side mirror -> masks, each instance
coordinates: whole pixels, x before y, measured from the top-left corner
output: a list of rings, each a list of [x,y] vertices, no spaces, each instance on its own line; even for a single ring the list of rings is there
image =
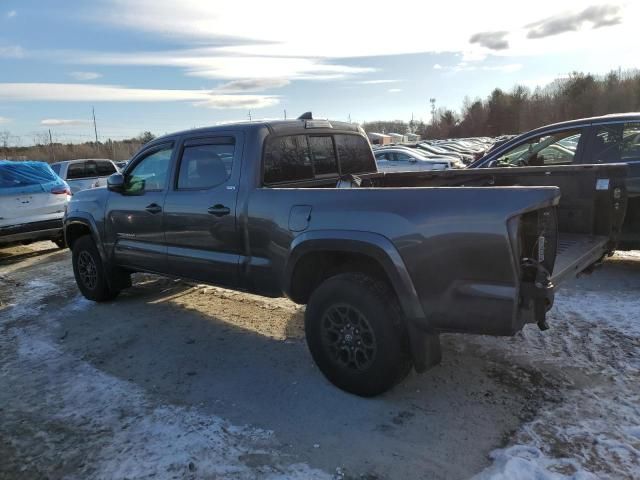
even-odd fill
[[[125,182],[125,176],[120,173],[115,173],[108,177],[107,182],[107,186],[108,190],[121,193],[123,190]]]

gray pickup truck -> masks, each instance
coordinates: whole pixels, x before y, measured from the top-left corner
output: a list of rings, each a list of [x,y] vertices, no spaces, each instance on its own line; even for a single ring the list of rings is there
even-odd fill
[[[111,175],[107,187],[78,192],[70,203],[64,221],[66,240],[73,253],[73,267],[78,287],[87,299],[109,301],[131,284],[131,272],[154,272],[275,297],[285,295],[298,304],[306,304],[305,325],[307,344],[318,367],[331,382],[342,389],[363,396],[379,395],[404,378],[413,366],[419,373],[441,361],[439,335],[443,331],[512,336],[530,322],[547,329],[545,314],[552,305],[554,288],[562,279],[589,269],[613,250],[626,210],[625,165],[505,168],[415,173],[378,173],[372,150],[362,130],[352,124],[315,120],[306,115],[297,120],[225,125],[167,135],[144,146],[122,172]]]

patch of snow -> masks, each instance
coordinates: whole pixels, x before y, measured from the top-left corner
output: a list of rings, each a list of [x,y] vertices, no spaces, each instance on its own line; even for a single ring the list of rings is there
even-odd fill
[[[532,326],[500,345],[500,339],[482,339],[483,348],[501,348],[506,350],[507,356],[516,359],[525,358],[535,366],[551,365],[550,370],[566,376],[561,402],[544,405],[533,420],[525,424],[514,436],[511,446],[492,452],[493,465],[476,476],[474,480],[498,479],[575,480],[610,478],[640,478],[640,389],[637,384],[640,377],[640,297],[637,292],[629,291],[609,292],[571,290],[558,293],[554,307],[549,314],[552,330],[542,333]],[[570,376],[573,371],[580,372],[576,380]]]
[[[168,404],[154,404],[141,387],[107,374],[61,350],[41,325],[12,328],[12,341],[17,342],[17,358],[13,364],[31,370],[33,377],[41,377],[42,393],[46,404],[47,420],[63,425],[70,431],[105,432],[97,438],[87,439],[96,443],[86,464],[91,470],[79,472],[95,478],[155,478],[183,477],[195,472],[198,478],[252,479],[257,477],[272,479],[331,479],[332,475],[299,463],[288,464],[287,458],[280,453],[273,432],[247,426],[234,426],[216,416],[206,414],[195,408]],[[257,454],[268,460],[258,465],[243,462],[243,457]],[[87,304],[75,298],[71,303],[72,308],[84,308]],[[39,434],[47,444],[47,433],[43,431]],[[46,325],[53,329],[56,320],[50,320]],[[64,461],[64,453],[60,451],[60,461]]]
[[[492,466],[475,476],[472,480],[599,480],[596,476],[582,469],[577,461],[570,459],[553,459],[548,457],[539,449],[535,447],[522,445],[517,445],[508,448],[493,451],[490,455],[494,462]]]

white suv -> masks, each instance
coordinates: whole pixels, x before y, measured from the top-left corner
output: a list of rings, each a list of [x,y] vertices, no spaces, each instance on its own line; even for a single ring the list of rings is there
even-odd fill
[[[40,240],[52,240],[62,249],[65,245],[62,229],[62,219],[71,195],[70,187],[45,163],[32,161],[26,162],[0,161],[0,245],[19,242],[28,243]]]

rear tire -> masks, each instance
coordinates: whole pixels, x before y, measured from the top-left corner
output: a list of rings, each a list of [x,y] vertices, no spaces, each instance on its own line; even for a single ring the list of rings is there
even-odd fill
[[[90,235],[85,235],[76,240],[73,245],[72,255],[72,259],[74,274],[77,285],[84,297],[92,301],[101,302],[114,299],[119,294],[120,290],[110,288],[107,282],[106,273],[98,250],[93,240]]]
[[[67,244],[65,240],[64,235],[61,235],[61,236],[57,238],[52,240],[56,245],[58,248],[63,249],[67,248]]]
[[[314,291],[307,305],[305,317],[305,331],[307,343],[313,359],[327,379],[337,387],[350,393],[366,397],[378,395],[388,390],[405,378],[412,366],[407,332],[402,312],[396,297],[389,287],[383,282],[360,273],[345,273],[329,278]]]

